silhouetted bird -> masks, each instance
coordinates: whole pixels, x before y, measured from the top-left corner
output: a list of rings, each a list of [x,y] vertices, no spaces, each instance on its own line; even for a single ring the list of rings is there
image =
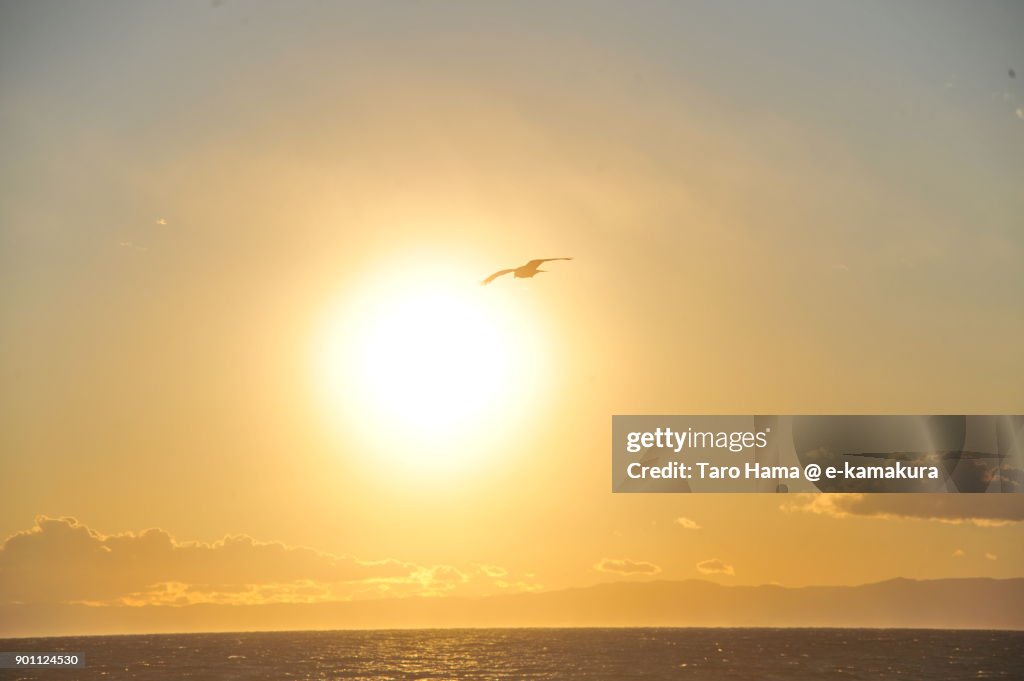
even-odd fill
[[[482,281],[480,285],[487,285],[499,277],[509,273],[513,273],[515,278],[532,278],[538,273],[547,271],[539,269],[540,265],[546,262],[560,260],[572,260],[571,256],[560,258],[536,259],[530,261],[524,265],[517,268],[507,269],[500,270],[492,274]]]

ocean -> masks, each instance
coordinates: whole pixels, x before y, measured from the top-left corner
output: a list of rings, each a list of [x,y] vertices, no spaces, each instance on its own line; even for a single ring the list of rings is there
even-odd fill
[[[628,679],[712,681],[722,679],[753,681],[771,680],[864,679],[1024,679],[1024,632],[984,631],[834,629],[480,629],[181,634],[44,638],[0,640],[0,652],[77,652],[85,655],[86,668],[0,670],[1,679],[84,681],[119,679],[146,681],[215,681],[356,680],[372,681],[553,680],[621,681]]]

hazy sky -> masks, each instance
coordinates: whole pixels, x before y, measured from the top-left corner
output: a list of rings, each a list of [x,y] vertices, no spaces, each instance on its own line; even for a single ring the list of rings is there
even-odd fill
[[[1020,413],[1024,407],[1024,273],[1024,76],[1024,5],[1012,2],[558,2],[225,2],[1,2],[0,12],[0,536],[30,530],[37,515],[74,517],[82,524],[45,522],[7,547],[0,597],[153,603],[207,579],[195,598],[222,599],[241,583],[245,599],[366,595],[386,579],[395,593],[479,593],[579,585],[616,578],[708,578],[725,583],[852,584],[893,577],[1024,576],[1024,504],[1018,499],[902,497],[824,502],[768,496],[611,495],[607,476],[612,413]],[[367,386],[342,380],[325,392],[325,343],[347,362],[346,338],[363,328],[349,310],[400,305],[436,279],[465,282],[467,306],[489,306],[513,368],[441,472],[423,472],[438,443],[397,454],[386,421],[361,411]],[[495,269],[553,255],[576,257],[533,280],[475,284]],[[61,568],[94,564],[94,583],[59,593]],[[88,561],[119,550],[150,557],[155,569]],[[192,549],[195,555],[167,561],[177,542],[216,542],[229,534],[254,538]]]

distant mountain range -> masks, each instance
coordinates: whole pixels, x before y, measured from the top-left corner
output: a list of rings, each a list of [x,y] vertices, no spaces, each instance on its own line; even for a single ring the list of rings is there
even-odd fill
[[[825,627],[987,629],[1024,629],[1024,579],[966,579],[918,580],[899,579],[853,587],[724,586],[704,581],[619,582],[555,591],[474,598],[408,598],[310,604],[151,606],[140,607],[67,605],[0,605],[0,637],[159,632],[382,628],[513,627]]]

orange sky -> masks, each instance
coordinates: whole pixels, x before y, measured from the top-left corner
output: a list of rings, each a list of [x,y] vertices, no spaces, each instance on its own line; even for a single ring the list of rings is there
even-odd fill
[[[1007,68],[1024,66],[1021,7],[789,3],[774,5],[572,3],[226,4],[221,6],[9,3],[0,8],[0,140],[0,332],[0,537],[0,601],[241,602],[554,589],[616,579],[705,578],[728,584],[856,584],[893,577],[1024,576],[1024,502],[966,496],[941,507],[933,497],[831,500],[761,496],[611,495],[607,482],[612,413],[1022,413],[1021,317],[1024,90]],[[533,279],[476,284],[496,269],[553,256],[575,256]],[[446,417],[444,428],[424,433],[412,417],[430,408]],[[423,359],[396,373],[362,375],[359,366],[400,367],[406,352]],[[433,317],[401,316],[421,300]]]

